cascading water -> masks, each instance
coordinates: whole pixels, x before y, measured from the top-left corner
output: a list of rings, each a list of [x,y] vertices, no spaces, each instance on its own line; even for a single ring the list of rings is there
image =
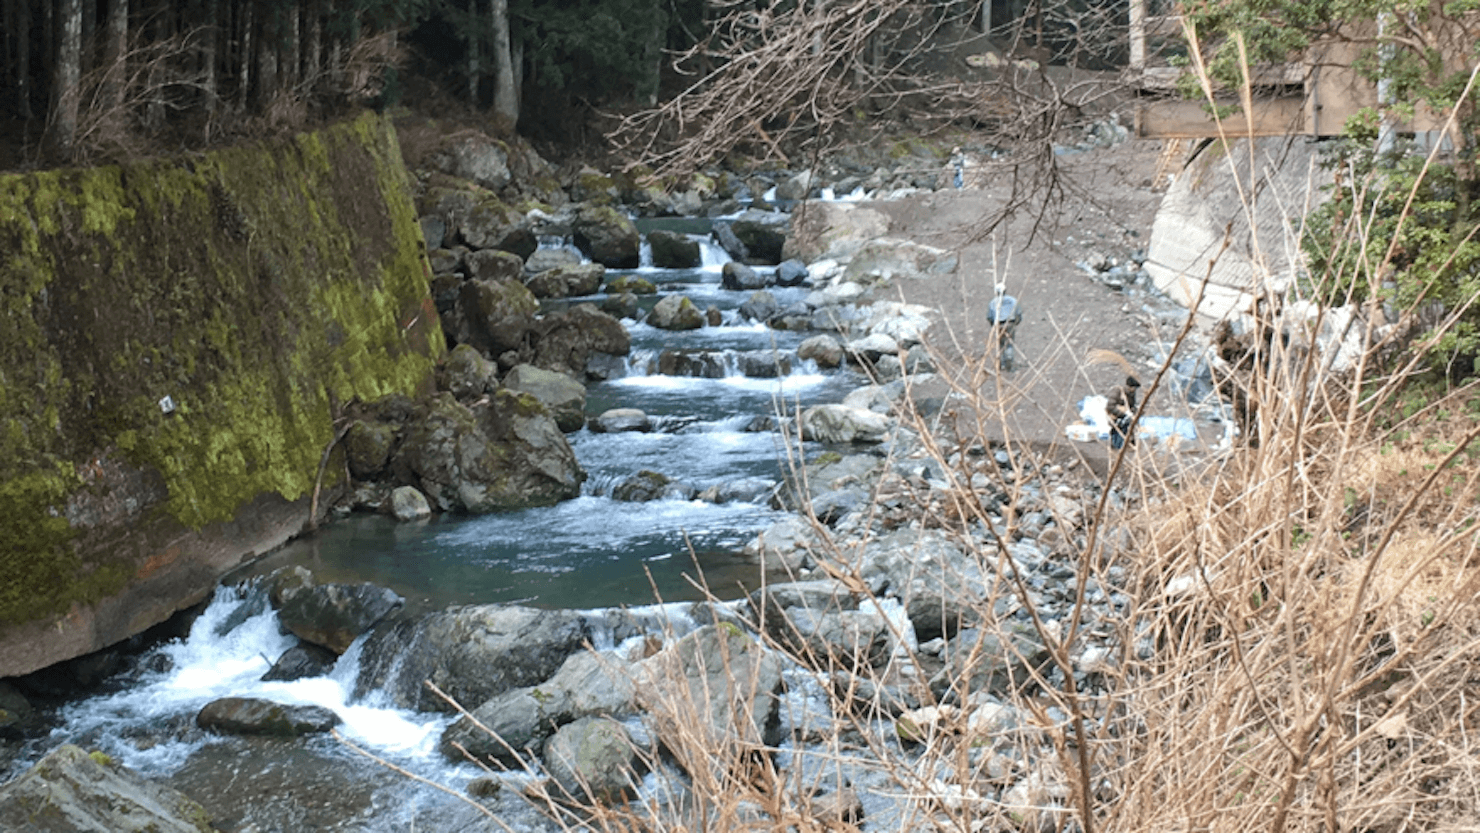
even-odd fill
[[[663,293],[682,292],[701,307],[718,306],[724,325],[677,334],[627,320],[634,347],[625,375],[589,386],[587,413],[593,417],[612,407],[637,407],[651,416],[654,431],[599,435],[584,429],[569,436],[577,457],[590,476],[584,495],[552,507],[468,518],[441,518],[421,524],[397,524],[383,517],[353,517],[335,523],[253,566],[257,575],[293,562],[310,568],[319,581],[371,582],[395,589],[413,606],[428,608],[457,603],[515,602],[580,609],[650,602],[655,589],[664,601],[699,598],[692,575],[701,569],[711,590],[731,596],[756,583],[755,568],[732,555],[779,515],[766,504],[788,452],[779,433],[751,428],[758,418],[795,413],[799,405],[838,400],[861,381],[850,373],[824,374],[794,355],[805,334],[780,332],[741,319],[734,311],[750,294],[721,288],[722,251],[705,239],[701,267],[685,270],[636,269]],[[194,726],[194,716],[206,702],[229,695],[327,707],[342,717],[341,735],[399,766],[458,788],[477,771],[441,760],[434,745],[451,718],[389,708],[371,697],[352,699],[359,647],[353,645],[328,676],[290,682],[261,682],[260,677],[295,640],[283,634],[260,589],[222,589],[191,629],[190,638],[153,649],[119,690],[70,704],[60,714],[60,727],[36,752],[69,741],[100,749],[130,766],[232,809],[230,823],[285,830],[315,814],[307,804],[343,800],[344,830],[405,830],[408,819],[440,818],[430,829],[457,829],[458,805],[377,768],[328,737],[289,743],[211,736]],[[688,487],[640,504],[615,500],[612,494],[623,481],[644,470],[660,473]],[[712,354],[721,371],[712,377],[661,375],[659,356],[673,350]],[[739,355],[766,352],[784,358],[769,378],[745,375]],[[772,289],[782,307],[802,299],[805,289]],[[320,788],[294,783],[303,767],[321,775]],[[730,499],[697,500],[692,493],[721,489]],[[333,797],[335,780],[351,780],[358,786]]]

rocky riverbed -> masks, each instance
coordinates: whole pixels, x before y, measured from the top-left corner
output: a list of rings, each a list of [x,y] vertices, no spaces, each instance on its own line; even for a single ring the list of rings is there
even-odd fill
[[[537,190],[538,159],[474,138],[450,146],[421,178],[423,218],[438,310],[455,345],[433,397],[350,404],[344,424],[345,465],[355,482],[338,511],[381,511],[409,519],[435,512],[477,513],[553,503],[580,495],[585,474],[567,442],[567,431],[643,431],[652,425],[641,411],[586,412],[586,388],[632,360],[627,318],[669,333],[712,327],[735,315],[799,337],[794,353],[742,356],[743,375],[763,378],[794,358],[824,369],[846,365],[870,381],[839,402],[815,405],[755,427],[827,447],[755,494],[685,487],[683,472],[653,472],[621,485],[626,499],[770,500],[793,514],[760,532],[743,554],[777,577],[740,599],[576,612],[500,604],[408,612],[391,590],[284,570],[244,590],[224,589],[182,645],[257,635],[275,652],[264,682],[334,681],[327,701],[283,688],[223,692],[189,716],[138,738],[145,752],[224,732],[282,765],[264,767],[246,791],[236,778],[175,774],[174,785],[200,799],[222,829],[374,829],[384,808],[363,790],[320,786],[293,800],[293,763],[380,785],[322,736],[333,729],[375,750],[370,721],[404,720],[417,742],[379,755],[449,782],[468,802],[438,799],[410,816],[434,827],[463,829],[487,813],[518,829],[551,829],[572,805],[701,825],[704,814],[728,814],[765,826],[804,818],[899,830],[974,802],[1032,809],[1030,825],[1057,817],[1065,785],[1060,753],[1067,714],[1033,706],[1035,693],[1074,685],[1091,692],[1123,652],[1131,589],[1111,562],[1120,540],[1089,523],[1136,497],[1104,486],[1094,458],[1064,441],[1061,409],[1041,417],[1034,443],[1019,444],[988,418],[1001,385],[962,384],[961,368],[986,368],[986,378],[1053,387],[1055,377],[1020,369],[1008,377],[977,356],[939,349],[941,325],[962,321],[963,305],[912,303],[955,282],[972,298],[1004,278],[898,227],[890,214],[934,191],[942,172],[934,160],[826,183],[807,171],[765,181],[718,181],[669,196],[584,172],[561,193]],[[754,292],[734,313],[670,292],[656,303],[640,274],[603,275],[650,262],[695,265],[683,235],[640,234],[615,199],[649,212],[719,213],[716,237],[732,257],[721,278],[725,290]],[[1084,258],[1076,276],[1142,305],[1160,327],[1180,320],[1146,291],[1132,252]],[[808,202],[801,213],[735,212],[737,196],[799,200],[826,189],[870,188],[893,203]],[[151,653],[110,686],[167,685],[173,668],[196,668],[183,648]],[[653,356],[661,373],[702,377],[723,360],[692,349]],[[1051,354],[1036,328],[1023,339],[1029,369]],[[941,745],[960,749],[962,772],[942,769]],[[1149,338],[1109,345],[1130,354],[1164,335],[1154,327]],[[1056,407],[1074,399],[1077,381],[1053,391]],[[743,797],[734,807],[713,804],[718,793]],[[1084,563],[1093,533],[1101,563]],[[602,289],[600,305],[570,302]],[[475,777],[469,756],[493,769]]]

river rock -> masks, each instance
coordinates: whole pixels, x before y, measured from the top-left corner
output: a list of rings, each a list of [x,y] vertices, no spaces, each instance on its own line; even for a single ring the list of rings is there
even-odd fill
[[[264,681],[286,681],[323,676],[332,670],[338,659],[338,654],[324,647],[300,640],[300,643],[284,652],[269,670],[260,678]]]
[[[734,291],[751,291],[761,289],[768,285],[768,278],[749,266],[735,261],[729,261],[723,265],[721,273],[721,284],[724,289]]]
[[[871,587],[888,593],[901,601],[920,641],[926,641],[942,636],[951,638],[963,627],[970,627],[980,622],[996,579],[956,543],[940,532],[902,529],[870,542],[855,563],[859,573]]]
[[[460,221],[462,239],[473,249],[497,249],[513,253],[522,260],[528,258],[538,247],[538,240],[531,231],[526,217],[494,195],[486,194],[480,198]]]
[[[580,253],[564,246],[558,247],[540,248],[524,262],[523,271],[529,276],[560,267],[567,267],[579,265],[583,262]]]
[[[22,734],[34,724],[36,711],[26,697],[8,682],[0,680],[0,737],[7,738]]]
[[[645,412],[634,408],[617,408],[607,410],[592,420],[589,429],[596,433],[620,433],[630,431],[649,432],[652,428],[651,420]]]
[[[699,329],[704,325],[703,314],[688,297],[677,294],[670,294],[661,299],[654,307],[647,318],[647,323],[660,329],[677,331]]]
[[[576,214],[573,226],[575,244],[587,257],[609,268],[632,269],[639,267],[640,235],[630,218],[610,206],[588,204],[580,207]]]
[[[749,257],[748,249],[735,233],[730,223],[726,221],[721,221],[714,223],[711,233],[714,239],[727,254],[735,261],[745,263]]]
[[[359,480],[373,480],[384,470],[397,441],[398,434],[396,426],[373,420],[356,420],[345,434],[344,441],[347,462],[352,476]]]
[[[399,521],[406,522],[425,519],[433,513],[427,497],[414,487],[410,486],[400,486],[393,490],[390,496],[389,504],[390,514]]]
[[[726,366],[722,355],[709,351],[665,350],[658,355],[657,370],[660,375],[693,378],[721,379],[726,375]]]
[[[526,281],[526,285],[537,298],[560,298],[593,294],[600,288],[606,267],[598,263],[582,263],[569,266],[560,266],[535,274]]]
[[[779,378],[789,375],[792,370],[791,358],[782,352],[771,349],[760,349],[739,352],[734,355],[734,361],[741,374],[749,378]]]
[[[436,248],[428,251],[428,264],[434,276],[440,276],[451,275],[464,266],[463,257],[466,251],[448,248]]]
[[[775,283],[783,287],[793,287],[800,286],[808,281],[810,276],[807,266],[798,259],[793,258],[784,261],[779,264],[776,272]]]
[[[711,504],[746,503],[767,504],[777,488],[777,481],[768,478],[752,477],[716,483],[706,488],[697,495],[697,499]]]
[[[519,255],[512,252],[495,249],[483,249],[467,253],[464,259],[469,278],[478,280],[501,281],[522,280],[525,260]]]
[[[447,228],[445,221],[440,216],[421,216],[418,221],[421,229],[426,247],[430,252],[440,249],[446,236]]]
[[[790,217],[783,213],[749,209],[729,223],[731,229],[746,249],[746,261],[750,263],[772,265],[779,264],[783,259],[783,251],[787,238]]]
[[[739,314],[744,318],[752,321],[763,322],[767,321],[779,311],[780,307],[773,294],[765,289],[754,291],[738,308]]]
[[[640,303],[637,295],[631,292],[622,292],[614,295],[610,295],[602,301],[599,307],[601,311],[618,319],[637,319],[640,311]]]
[[[880,443],[891,426],[890,420],[885,416],[861,409],[839,404],[825,404],[803,410],[800,420],[800,426],[804,439],[829,443]]]
[[[509,168],[509,157],[504,145],[481,134],[471,134],[456,139],[432,157],[431,164],[437,169],[452,176],[471,181],[485,188],[497,191],[510,184],[512,178]]]
[[[586,388],[566,374],[542,369],[528,364],[521,364],[509,371],[504,380],[504,385],[507,389],[531,394],[541,401],[554,417],[561,431],[568,433],[580,430],[585,421],[584,411],[586,399]]]
[[[666,475],[650,470],[643,470],[623,480],[613,488],[612,495],[613,499],[625,502],[648,502],[666,497],[678,484]]]
[[[854,254],[845,271],[845,275],[848,280],[866,284],[898,278],[919,279],[948,274],[956,270],[959,259],[958,253],[910,241],[880,238],[870,240]]]
[[[538,755],[546,738],[561,724],[588,716],[626,717],[636,712],[631,666],[612,656],[582,651],[571,655],[551,678],[537,685],[512,689],[490,698],[471,712],[471,717],[461,717],[444,731],[439,748],[449,759],[462,760],[464,751],[480,760],[491,761],[507,766],[521,766],[527,759],[526,755]]]
[[[554,783],[557,792],[581,803],[614,804],[636,790],[640,779],[639,770],[640,757],[631,736],[621,724],[608,718],[586,717],[561,727],[545,745],[544,754],[545,769]]]
[[[798,202],[804,200],[808,197],[816,178],[813,172],[808,169],[792,176],[788,177],[777,183],[775,194],[776,199],[791,202]]]
[[[844,354],[844,349],[837,339],[829,335],[824,334],[810,337],[803,341],[797,348],[798,359],[815,361],[819,368],[826,369],[834,369],[842,365]]]
[[[209,702],[197,715],[196,723],[201,728],[214,733],[279,737],[296,737],[327,732],[340,723],[340,718],[331,710],[320,706],[286,705],[263,699],[228,697]]]
[[[881,212],[852,203],[825,201],[809,201],[795,208],[791,215],[791,227],[782,252],[784,258],[797,260],[810,264],[826,259],[847,261],[869,241],[885,236],[889,229],[889,219]]]
[[[945,667],[930,680],[930,688],[937,697],[963,700],[976,693],[1003,694],[1031,680],[1029,669],[1042,669],[1050,660],[1050,655],[1031,623],[1008,618],[991,627],[983,626],[961,630],[954,638],[947,641],[943,656]]]
[[[754,616],[757,629],[773,634],[784,633],[786,612],[793,609],[803,609],[815,612],[858,610],[859,594],[850,586],[837,579],[826,578],[770,584],[751,593],[746,599]]]
[[[29,833],[213,833],[205,808],[180,792],[148,780],[101,753],[90,754],[75,745],[58,746],[20,776],[0,787],[0,829]]]
[[[638,664],[637,698],[639,705],[651,715],[657,741],[679,754],[679,766],[692,770],[712,765],[710,753],[726,758],[725,750],[739,748],[759,751],[759,747],[773,747],[780,741],[779,698],[783,685],[781,659],[734,625],[722,624],[701,627]],[[697,752],[703,758],[688,758],[685,752]]]
[[[899,349],[899,345],[893,338],[881,333],[876,333],[848,342],[846,349],[848,354],[861,363],[871,366],[879,361],[882,356],[897,356]]]
[[[811,566],[815,561],[814,550],[820,550],[821,542],[809,523],[800,517],[789,516],[773,524],[742,548],[741,555],[748,560],[763,565],[769,570],[783,569],[789,573]]]
[[[527,352],[526,361],[541,368],[577,376],[582,375],[594,355],[626,356],[631,351],[631,336],[619,320],[600,310],[593,304],[583,303],[566,310],[546,315],[533,327],[529,337],[533,349]]]
[[[890,656],[890,634],[887,621],[874,610],[817,610],[804,607],[793,607],[785,610],[782,616],[768,620],[768,633],[806,665],[821,671],[840,669],[852,671],[882,665]]]
[[[512,605],[483,605],[458,607],[417,618],[388,620],[376,627],[364,645],[355,696],[379,689],[397,706],[425,711],[453,711],[452,707],[423,686],[423,681],[430,681],[465,707],[474,707],[512,688],[536,685],[548,679],[592,637],[582,616],[565,610],[544,610]]]
[[[621,275],[607,282],[606,289],[608,293],[620,293],[629,292],[636,295],[649,295],[656,294],[657,290],[656,285],[648,279],[635,275]]]
[[[459,401],[466,402],[475,400],[498,387],[497,366],[486,358],[475,348],[468,344],[459,344],[448,355],[439,371],[438,384],[440,389],[448,391]]]
[[[289,594],[284,594],[278,613],[280,625],[301,639],[327,648],[342,655],[352,642],[390,612],[402,604],[403,599],[391,590],[370,583],[352,584],[329,583],[303,588]]]
[[[651,249],[653,266],[660,268],[685,269],[699,267],[702,262],[701,250],[698,242],[687,235],[663,230],[654,230],[648,234],[648,241]]]
[[[401,482],[416,485],[440,510],[478,513],[550,504],[577,496],[585,476],[564,436],[546,408],[533,396],[502,388],[470,409],[444,393],[430,398],[418,410],[391,465]]]
[[[723,323],[723,312],[715,305],[712,304],[705,308],[704,315],[706,325],[710,327],[720,327]]]
[[[533,328],[536,314],[539,310],[539,302],[522,283],[515,281],[498,282],[479,280],[463,282],[457,307],[458,317],[450,333],[457,342],[470,344],[486,354],[495,355],[521,347],[529,330]]]

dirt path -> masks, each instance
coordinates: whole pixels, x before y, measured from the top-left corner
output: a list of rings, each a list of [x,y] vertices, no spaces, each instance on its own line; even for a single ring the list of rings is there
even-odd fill
[[[899,288],[906,300],[942,310],[943,320],[931,333],[931,345],[967,368],[979,362],[991,333],[986,310],[998,280],[1020,301],[1024,318],[1016,333],[1017,361],[1013,372],[972,382],[1006,412],[987,435],[1000,440],[1002,422],[1015,440],[1083,455],[1094,468],[1102,470],[1108,447],[1105,443],[1072,443],[1065,439],[1063,427],[1078,421],[1078,404],[1087,394],[1105,394],[1124,380],[1125,372],[1112,365],[1086,365],[1086,352],[1098,348],[1115,351],[1133,363],[1144,383],[1154,376],[1154,344],[1172,341],[1186,316],[1180,307],[1137,286],[1117,292],[1075,264],[1095,254],[1126,261],[1136,249],[1145,249],[1161,193],[1150,188],[1161,146],[1157,142],[1133,141],[1113,148],[1060,157],[1071,193],[1062,210],[1033,230],[1037,217],[1018,216],[989,239],[977,240],[983,219],[997,213],[1011,194],[1007,183],[918,195],[894,202],[871,204],[891,218],[890,235],[960,251],[960,264],[955,274],[904,282]],[[1186,409],[1164,394],[1152,400],[1151,408],[1161,413],[1186,415]]]

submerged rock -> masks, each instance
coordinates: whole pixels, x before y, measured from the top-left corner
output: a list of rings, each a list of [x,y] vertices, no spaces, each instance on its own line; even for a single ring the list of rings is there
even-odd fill
[[[22,775],[0,787],[0,829],[33,833],[77,833],[82,830],[115,833],[212,833],[210,821],[203,806],[179,792],[148,780],[99,752],[90,754],[69,743],[50,752]]]

